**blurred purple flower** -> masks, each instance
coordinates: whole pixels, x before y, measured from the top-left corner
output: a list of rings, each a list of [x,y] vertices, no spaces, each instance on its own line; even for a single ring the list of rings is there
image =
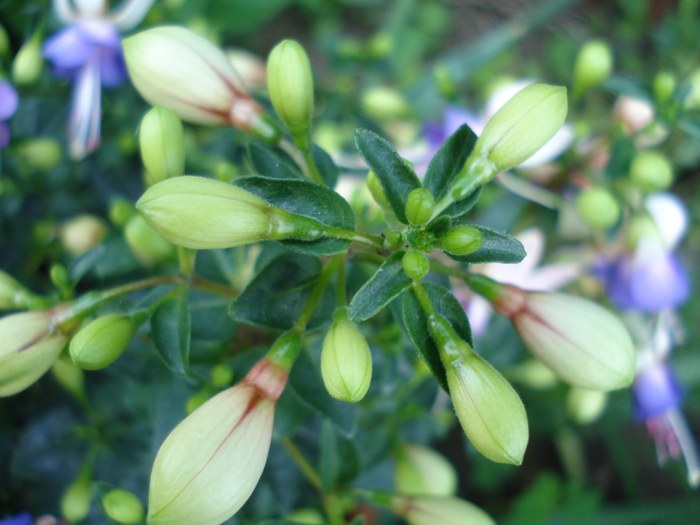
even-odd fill
[[[73,84],[73,90],[68,135],[69,150],[72,157],[78,161],[96,149],[100,143],[101,103],[101,87],[115,87],[120,85],[128,78],[122,52],[120,31],[131,29],[139,23],[150,7],[154,0],[126,0],[114,14],[108,15],[106,0],[74,0],[72,4],[67,0],[53,0],[53,6],[58,16],[67,27],[47,40],[43,48],[44,57],[53,64],[56,77],[69,79]]]
[[[10,137],[9,128],[5,122],[13,116],[18,106],[19,100],[18,94],[10,82],[2,80],[0,80],[0,150],[5,148],[8,145]]]
[[[0,519],[0,525],[32,525],[32,517],[28,512],[24,512],[19,514],[12,516],[8,518]]]

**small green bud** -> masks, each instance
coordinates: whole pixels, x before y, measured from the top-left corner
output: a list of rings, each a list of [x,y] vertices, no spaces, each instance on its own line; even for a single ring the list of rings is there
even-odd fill
[[[324,339],[321,356],[321,370],[324,383],[330,395],[342,401],[353,402],[360,401],[365,395],[370,385],[372,374],[372,356],[367,342],[356,324],[343,318],[335,320]]]
[[[169,178],[183,175],[185,159],[184,134],[181,121],[173,111],[161,106],[155,106],[143,116],[139,130],[139,141],[142,161],[146,169],[146,182],[148,186]]]
[[[12,79],[15,84],[20,85],[32,84],[37,81],[41,74],[43,67],[43,61],[41,51],[41,36],[37,33],[24,43],[16,55],[12,67]]]
[[[574,69],[574,81],[573,79],[574,92],[578,95],[594,87],[599,85],[607,79],[612,71],[613,65],[613,59],[611,50],[607,43],[601,40],[589,40],[583,44],[578,54]]]
[[[74,363],[81,368],[89,370],[97,370],[105,367],[112,363],[123,353],[135,334],[137,326],[134,320],[131,316],[123,314],[109,314],[97,318],[78,331],[71,341],[69,348],[70,354]]]
[[[61,514],[68,522],[73,523],[80,522],[88,515],[92,499],[92,482],[89,478],[85,479],[82,475],[70,485],[63,494],[60,502]]]
[[[126,225],[124,232],[125,238],[132,252],[144,265],[151,266],[170,259],[176,254],[175,246],[169,242],[153,230],[142,216],[138,215],[133,215]]]
[[[371,169],[367,176],[367,185],[370,192],[375,201],[384,209],[389,210],[389,205],[380,182],[375,173]]]
[[[618,202],[608,190],[600,187],[592,187],[581,192],[577,197],[575,203],[576,208],[583,221],[592,227],[600,229],[607,229],[615,225],[618,221],[620,217],[620,207]]]
[[[592,423],[600,417],[606,408],[608,396],[607,392],[573,387],[570,390],[567,399],[567,410],[572,419],[578,424],[585,425]]]
[[[144,509],[143,505],[136,495],[125,490],[119,489],[113,489],[103,497],[101,502],[104,510],[108,517],[118,523],[125,525],[134,525],[143,522],[144,514]]]
[[[475,164],[484,161],[493,165],[480,168],[494,176],[498,171],[508,170],[527,160],[553,137],[563,124],[567,113],[566,87],[541,84],[533,84],[524,88],[499,109],[487,124],[476,144],[468,162]]]
[[[391,504],[392,510],[405,518],[409,525],[495,525],[495,521],[482,509],[467,501],[456,497],[445,497],[426,495],[410,497],[395,495]]]
[[[452,229],[443,237],[439,241],[439,248],[449,253],[456,255],[464,255],[475,252],[483,245],[483,234],[476,228],[464,226]]]
[[[8,54],[10,47],[9,37],[5,28],[0,23],[0,56],[4,56]]]
[[[700,107],[700,68],[693,70],[688,79],[689,88],[689,92],[686,97],[684,101],[684,106],[689,109],[696,108]]]
[[[60,145],[56,140],[49,138],[37,138],[21,144],[18,148],[18,152],[26,163],[30,167],[39,171],[49,171],[57,166],[60,162],[62,158],[62,150]]]
[[[58,383],[78,399],[82,401],[86,400],[85,388],[84,371],[75,365],[67,354],[63,353],[54,363],[51,369],[51,373]]]
[[[517,382],[534,390],[542,391],[550,389],[556,386],[559,382],[559,380],[552,370],[540,361],[536,359],[529,359],[529,360],[510,369],[507,377],[512,381]]]
[[[304,508],[296,509],[285,517],[286,520],[295,523],[306,525],[324,525],[325,523],[323,516],[316,508]]]
[[[456,493],[458,480],[456,470],[444,456],[429,448],[417,445],[407,445],[401,450],[397,459],[394,477],[396,490],[401,494],[416,495],[452,496]]]
[[[228,182],[232,181],[238,174],[238,170],[234,164],[230,162],[226,161],[218,162],[214,168],[214,175],[216,179],[221,181]]]
[[[677,83],[675,76],[673,74],[666,71],[659,71],[654,80],[653,89],[655,100],[660,104],[664,104],[671,100],[674,96],[676,91]]]
[[[406,202],[406,215],[411,225],[421,225],[427,222],[431,217],[435,203],[433,195],[427,189],[421,188],[417,188],[409,193]]]
[[[362,94],[361,103],[364,113],[374,119],[381,121],[386,121],[395,119],[406,116],[410,111],[410,107],[402,94],[396,90],[391,88],[378,86],[368,89]]]
[[[412,280],[419,281],[428,274],[430,267],[430,262],[426,255],[419,251],[409,251],[403,256],[402,263],[404,271]]]
[[[309,133],[314,105],[314,87],[312,73],[308,57],[302,46],[296,41],[287,39],[279,43],[272,51],[269,56],[267,66],[267,81],[270,98],[277,113],[288,128],[295,141],[304,150],[309,150],[311,145]]]
[[[404,238],[402,233],[398,231],[392,231],[387,234],[386,241],[389,246],[395,247],[400,245],[404,242]]]
[[[222,363],[215,366],[212,370],[211,374],[211,378],[213,386],[218,387],[222,387],[229,386],[233,379],[234,373],[232,367],[224,363]]]
[[[53,263],[50,268],[49,273],[51,281],[64,295],[68,296],[72,295],[73,288],[68,270],[65,265],[58,263]]]
[[[108,212],[109,219],[115,226],[124,227],[136,212],[133,204],[129,200],[122,198],[115,198],[110,204]]]
[[[99,245],[108,228],[103,219],[93,215],[85,214],[68,221],[62,225],[60,235],[62,243],[65,248],[73,257],[77,257]]]
[[[650,193],[667,189],[671,186],[674,177],[673,168],[669,160],[663,155],[654,151],[640,151],[634,158],[630,167],[630,179],[644,192]]]
[[[185,407],[185,411],[188,415],[191,414],[210,399],[211,396],[204,392],[199,392],[188,398]]]

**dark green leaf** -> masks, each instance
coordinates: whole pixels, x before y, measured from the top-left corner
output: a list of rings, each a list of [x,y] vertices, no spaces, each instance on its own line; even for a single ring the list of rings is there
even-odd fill
[[[428,328],[427,317],[414,292],[410,290],[404,295],[402,305],[404,323],[409,336],[419,354],[426,363],[442,388],[449,393],[445,370],[439,355],[439,351],[431,336]],[[432,283],[424,283],[425,288],[432,303],[438,312],[448,320],[460,337],[473,346],[470,324],[462,306],[450,291],[439,285]]]
[[[453,203],[444,210],[440,215],[442,216],[459,217],[465,214],[472,209],[479,199],[482,187],[478,187],[478,188],[468,195],[468,196],[461,200]]]
[[[678,125],[679,129],[680,129],[690,137],[700,142],[700,120],[696,118],[684,117],[678,120]]]
[[[363,321],[373,316],[380,311],[392,300],[409,287],[412,281],[405,273],[403,269],[402,259],[405,253],[404,251],[397,251],[389,257],[363,286],[357,292],[350,303],[348,311],[348,318],[355,322]]]
[[[173,298],[166,299],[157,307],[151,318],[151,327],[152,337],[156,348],[168,367],[177,374],[185,375],[189,374],[189,360],[191,331],[190,322],[191,324],[187,286],[183,285],[176,290]]]
[[[251,142],[248,149],[248,153],[250,161],[256,173],[268,177],[287,179],[303,179],[304,175],[291,158],[285,153],[280,150],[277,150],[259,142]]]
[[[323,149],[316,145],[314,145],[312,151],[312,156],[317,166],[326,185],[333,189],[336,186],[339,172],[338,168],[330,156]]]
[[[325,186],[303,180],[277,179],[262,177],[246,177],[233,181],[236,185],[289,212],[316,220],[328,226],[354,230],[355,226],[355,218],[351,207],[342,197],[332,190]],[[281,243],[297,252],[316,256],[331,255],[343,251],[350,245],[350,241],[338,239],[321,239],[313,241],[306,241],[286,240]]]
[[[320,439],[320,447],[319,470],[323,489],[330,492],[338,485],[350,482],[358,475],[361,469],[361,461],[359,449],[355,441],[339,432],[338,428],[326,419],[323,423]]]
[[[454,255],[446,253],[452,259],[465,264],[470,264],[494,262],[511,264],[521,262],[526,255],[523,245],[515,238],[504,232],[501,232],[487,227],[475,224],[460,223],[452,225],[469,226],[475,228],[483,234],[484,238],[482,246],[475,252],[465,255]]]
[[[285,253],[272,261],[254,278],[230,306],[229,315],[239,322],[283,330],[291,329],[300,315],[321,270],[321,263],[315,258],[292,253]],[[333,311],[333,293],[329,288],[324,295],[309,322],[309,329],[313,329],[326,323],[331,318]]]
[[[412,191],[421,187],[421,183],[410,166],[405,162],[388,142],[375,133],[365,129],[357,129],[355,136],[356,145],[363,158],[375,174],[381,185],[390,207],[398,219],[404,224],[408,224],[405,212],[405,205],[408,194]]]
[[[636,148],[630,138],[626,137],[621,137],[614,143],[608,163],[605,170],[605,177],[611,180],[615,180],[628,175],[631,163],[636,153]]]
[[[445,141],[432,159],[427,169],[423,184],[434,196],[436,203],[443,197],[448,186],[463,167],[476,142],[478,136],[464,123],[458,130]]]
[[[112,237],[104,241],[96,247],[80,256],[73,264],[70,269],[71,279],[75,282],[79,281],[89,272],[99,279],[103,279],[125,274],[141,268],[142,264],[132,254],[123,237]]]

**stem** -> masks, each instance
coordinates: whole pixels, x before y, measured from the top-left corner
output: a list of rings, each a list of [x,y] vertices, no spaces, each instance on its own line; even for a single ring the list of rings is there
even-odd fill
[[[310,179],[315,182],[326,185],[324,181],[316,163],[312,155],[312,150],[310,149],[304,153],[304,159],[308,170],[310,174]]]
[[[239,294],[238,290],[230,286],[213,281],[194,275],[190,279],[191,286],[195,289],[223,296],[235,297]]]
[[[340,261],[337,273],[338,273],[337,282],[337,297],[336,302],[338,307],[343,307],[347,305],[346,277],[346,259],[344,256],[342,261]]]
[[[282,438],[281,441],[284,448],[290,455],[300,469],[302,473],[307,480],[320,494],[324,494],[322,487],[320,475],[303,454],[296,444],[289,438]]]
[[[186,277],[191,277],[193,273],[194,261],[194,255],[196,255],[196,251],[190,250],[181,246],[177,246],[177,251],[179,267],[182,274]]]
[[[385,250],[384,239],[380,237],[371,234],[338,228],[330,227],[325,227],[324,231],[328,236],[360,243],[366,244],[378,250]]]
[[[524,179],[516,176],[509,172],[502,172],[495,177],[499,183],[511,192],[537,204],[550,209],[558,209],[562,200],[560,196],[550,191],[531,183]]]
[[[431,270],[446,275],[457,277],[463,280],[472,290],[490,301],[497,299],[500,294],[501,284],[483,275],[471,273],[461,268],[448,266],[431,259]]]
[[[288,154],[302,170],[307,179],[308,179],[319,184],[325,185],[325,184],[315,163],[311,157],[310,151],[305,154],[292,142],[286,139],[281,139],[278,144],[278,147]]]
[[[317,280],[305,306],[293,329],[294,330],[304,331],[313,313],[321,299],[325,290],[329,284],[339,265],[344,261],[345,255],[343,252],[332,257],[323,269]]]

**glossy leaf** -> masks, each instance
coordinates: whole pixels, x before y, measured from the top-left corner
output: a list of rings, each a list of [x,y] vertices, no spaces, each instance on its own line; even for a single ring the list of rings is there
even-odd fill
[[[477,135],[464,123],[445,141],[432,159],[426,171],[423,186],[434,195],[436,203],[443,197],[450,183],[463,167],[477,140]]]
[[[253,141],[249,144],[248,151],[249,159],[256,173],[268,177],[287,179],[303,179],[304,176],[300,169],[288,155],[280,150],[274,149],[262,143]]]
[[[483,234],[484,238],[482,246],[475,252],[465,255],[456,255],[445,253],[451,258],[456,261],[466,264],[486,263],[493,262],[512,264],[522,261],[526,254],[524,247],[516,238],[506,233],[476,224],[460,223],[452,226],[467,225],[477,229]]]
[[[605,169],[605,177],[614,180],[628,175],[632,161],[637,151],[632,140],[627,137],[620,137],[614,144],[611,151],[611,154]]]
[[[356,146],[365,161],[375,174],[381,185],[390,207],[400,222],[408,224],[405,209],[406,200],[409,193],[415,189],[423,187],[411,167],[407,165],[390,143],[373,132],[363,129],[358,129],[355,135]]]
[[[189,371],[189,361],[191,330],[191,317],[189,306],[188,288],[183,284],[176,291],[173,298],[166,299],[157,307],[151,318],[151,329],[153,341],[156,348],[168,367],[174,372],[181,375],[187,375]]]
[[[327,186],[334,188],[337,183],[339,171],[333,160],[327,152],[315,144],[312,150],[312,156],[320,172],[322,178]]]
[[[322,486],[325,491],[331,491],[338,485],[351,482],[359,473],[361,469],[361,457],[356,441],[342,434],[329,420],[325,420],[323,424],[320,439],[320,447],[319,470]]]
[[[408,288],[412,281],[403,270],[402,261],[405,251],[397,251],[387,259],[358,291],[350,302],[348,313],[348,318],[355,322],[363,321],[370,318],[379,312],[392,300]]]

